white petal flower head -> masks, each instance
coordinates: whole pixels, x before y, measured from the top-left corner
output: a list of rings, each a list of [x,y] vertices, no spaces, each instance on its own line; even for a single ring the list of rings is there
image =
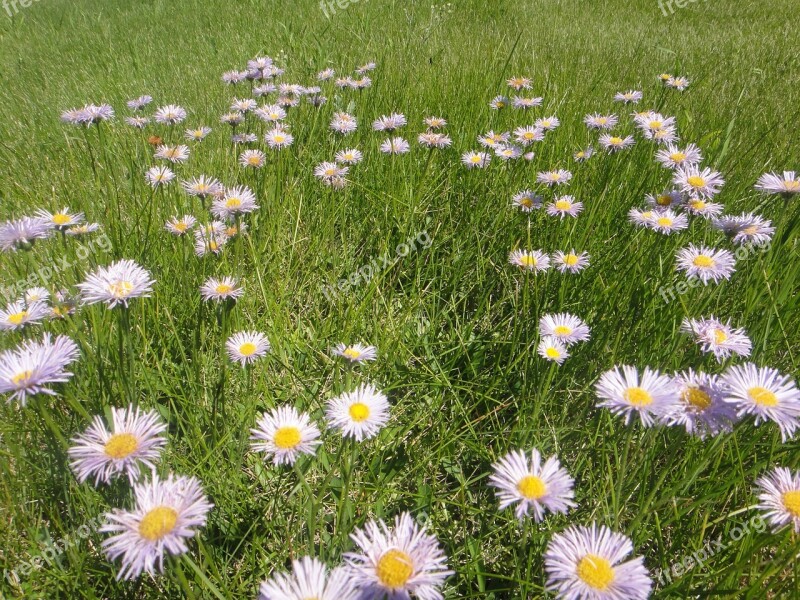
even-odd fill
[[[758,508],[765,513],[765,517],[771,526],[773,531],[777,533],[789,525],[796,534],[800,533],[800,471],[793,472],[784,467],[777,467],[755,481],[759,494],[759,503]]]
[[[677,389],[670,378],[646,367],[641,375],[634,366],[620,366],[603,373],[596,385],[596,394],[601,400],[596,406],[607,408],[614,414],[624,417],[626,426],[637,415],[645,427],[650,427],[658,421],[666,421],[678,407],[679,398]]]
[[[17,400],[22,406],[26,404],[28,397],[40,394],[57,395],[48,385],[55,383],[67,382],[72,376],[71,372],[66,371],[66,367],[77,359],[79,355],[78,347],[73,340],[65,336],[59,336],[54,339],[47,332],[40,343],[34,340],[26,340],[14,349],[0,352],[0,393],[11,393],[9,400]]]
[[[255,428],[251,430],[251,446],[254,451],[263,452],[276,465],[293,465],[302,454],[313,456],[321,443],[318,439],[320,435],[320,431],[307,414],[298,412],[294,407],[284,406],[262,414],[258,420]]]
[[[375,437],[388,421],[389,415],[389,405],[386,396],[370,384],[361,384],[356,390],[341,395],[329,401],[326,410],[326,418],[331,427],[341,430],[342,435],[346,437],[352,437],[358,442]]]
[[[158,108],[154,117],[157,123],[168,125],[171,125],[179,123],[185,120],[187,113],[184,108],[176,105],[168,105],[163,107]]]
[[[345,149],[338,152],[335,156],[336,162],[344,164],[357,164],[363,160],[363,153],[356,149],[353,148],[349,149]]]
[[[525,189],[514,195],[512,201],[513,205],[518,207],[523,212],[530,212],[542,206],[543,201],[543,197],[534,193],[530,189]]]
[[[541,317],[539,323],[539,329],[540,335],[555,337],[567,345],[571,345],[578,342],[587,341],[590,337],[590,329],[586,323],[577,316],[567,313],[560,313],[556,314],[546,314]]]
[[[105,515],[107,522],[99,531],[114,534],[103,542],[102,546],[110,561],[121,557],[121,568],[116,579],[136,579],[144,572],[153,575],[163,571],[164,554],[179,555],[188,552],[187,540],[195,536],[198,529],[205,526],[208,514],[213,506],[206,498],[199,480],[193,477],[177,477],[171,474],[163,481],[155,473],[149,482],[134,484],[135,506],[133,510],[116,510]]]
[[[550,260],[548,255],[538,250],[529,251],[519,250],[514,250],[509,255],[509,263],[525,271],[530,271],[536,273],[547,271],[550,266]]]
[[[556,251],[553,257],[553,262],[556,268],[561,272],[577,273],[589,266],[590,256],[587,252],[577,253],[573,248],[568,252]]]
[[[375,360],[377,357],[377,348],[370,345],[364,345],[359,343],[347,345],[343,343],[340,343],[330,350],[334,356],[339,356],[352,363],[358,363]]]
[[[145,177],[150,186],[154,188],[154,189],[168,184],[175,178],[175,174],[169,167],[163,166],[157,166],[151,168],[146,172]]]
[[[677,387],[680,399],[678,410],[668,417],[668,421],[670,425],[684,426],[688,434],[704,439],[708,436],[715,436],[721,433],[732,431],[734,425],[738,420],[735,408],[731,404],[724,401],[723,386],[718,376],[706,374],[689,369],[674,376],[673,381]]]
[[[572,173],[569,171],[561,169],[551,171],[541,172],[537,174],[537,182],[551,187],[556,185],[567,184],[572,178]]]
[[[544,563],[547,576],[547,590],[554,592],[558,600],[646,600],[650,595],[652,583],[641,556],[628,560],[624,560],[633,550],[631,540],[624,535],[615,532],[604,526],[598,526],[594,523],[589,527],[573,525],[563,532],[554,535],[545,552]]]
[[[28,325],[38,324],[49,315],[50,312],[46,302],[40,301],[27,302],[19,300],[9,305],[4,309],[0,309],[0,330],[16,330],[21,329]]]
[[[793,437],[800,424],[800,391],[791,377],[781,374],[778,370],[767,367],[758,367],[750,362],[741,366],[737,365],[731,366],[722,377],[726,387],[725,401],[732,403],[737,409],[737,414],[742,417],[752,414],[755,418],[755,425],[768,421],[774,421],[778,426],[784,443]]]
[[[795,171],[785,171],[780,175],[773,173],[766,173],[760,176],[754,187],[759,191],[766,194],[778,194],[788,199],[800,193],[800,177],[797,176]]]
[[[551,336],[543,336],[537,347],[537,352],[542,358],[560,365],[571,355],[566,344],[558,338]]]
[[[724,184],[724,180],[719,173],[707,168],[701,169],[695,165],[687,165],[676,170],[673,179],[673,183],[684,193],[705,198],[710,198],[717,194]]]
[[[537,523],[543,520],[547,511],[554,513],[567,513],[569,509],[575,507],[574,499],[574,480],[560,464],[558,459],[554,456],[543,462],[542,457],[537,449],[532,449],[529,454],[521,450],[512,451],[492,465],[493,473],[490,477],[490,484],[497,488],[496,494],[500,504],[500,510],[516,504],[515,511],[516,517],[521,521],[533,511],[533,518]]]
[[[240,363],[243,366],[251,364],[268,353],[271,347],[270,343],[265,335],[259,332],[246,331],[233,334],[226,342],[226,346],[229,357],[232,361]]]
[[[95,416],[91,425],[86,431],[74,438],[68,452],[70,459],[70,465],[81,483],[93,477],[95,488],[101,482],[108,484],[114,477],[124,472],[132,485],[141,477],[141,464],[152,471],[167,441],[164,433],[168,427],[154,410],[144,411],[130,406],[126,408],[112,408],[111,431],[107,428],[103,418]]]
[[[200,290],[203,300],[208,301],[214,300],[215,301],[238,300],[244,293],[243,288],[239,286],[239,282],[231,277],[227,276],[220,279],[214,277],[210,278],[201,286]]]
[[[686,248],[679,250],[676,256],[676,268],[680,271],[684,271],[689,279],[698,278],[705,285],[712,281],[716,283],[724,279],[729,279],[735,270],[735,256],[729,251],[722,249],[714,249],[703,246],[698,247],[691,244]]]
[[[427,533],[424,527],[417,525],[409,513],[405,512],[395,518],[394,526],[391,530],[383,521],[369,521],[363,529],[356,530],[351,536],[360,551],[346,553],[343,557],[351,573],[352,581],[359,590],[362,598],[378,600],[386,597],[396,600],[407,600],[414,596],[422,600],[443,600],[440,589],[444,582],[453,572],[447,569],[447,558],[441,549],[436,537]]]
[[[225,189],[224,195],[214,200],[211,207],[212,214],[221,219],[225,219],[252,212],[259,207],[256,201],[256,197],[252,190],[246,186],[237,186],[237,187]]]
[[[734,354],[746,357],[750,355],[752,348],[752,343],[744,329],[731,327],[730,320],[723,323],[713,316],[706,318],[685,318],[681,326],[681,331],[691,334],[704,353],[712,353],[719,363]]]
[[[36,216],[44,220],[53,228],[59,231],[63,231],[74,226],[79,225],[85,221],[85,215],[82,212],[72,213],[68,207],[64,207],[63,209],[52,213],[44,209],[37,211]]]
[[[636,143],[633,137],[629,135],[624,137],[607,134],[602,134],[597,142],[609,153],[614,153],[630,147]]]
[[[664,168],[675,169],[686,166],[700,164],[703,159],[702,151],[694,144],[690,144],[682,149],[673,143],[668,143],[666,147],[657,151],[655,158]]]
[[[491,155],[486,152],[474,152],[470,151],[463,154],[460,161],[469,169],[477,168],[481,169],[487,167],[491,160]]]
[[[760,216],[752,213],[744,213],[737,216],[728,216],[722,217],[713,221],[714,227],[722,231],[727,235],[731,237],[731,242],[738,245],[744,245],[751,244],[757,246],[768,246],[776,229],[771,225],[771,221],[764,219]]]
[[[576,202],[573,196],[567,195],[554,198],[554,201],[548,204],[546,210],[547,214],[551,216],[558,216],[562,221],[565,216],[576,218],[583,209],[583,202]]]
[[[616,93],[613,100],[627,104],[628,103],[638,103],[643,97],[643,92],[634,90],[628,90],[630,91]]]
[[[410,151],[410,146],[407,140],[401,137],[395,137],[385,140],[380,146],[380,152],[388,154],[404,154]]]
[[[150,296],[155,281],[151,278],[150,273],[132,260],[120,260],[106,267],[101,267],[88,275],[85,282],[78,284],[83,300],[87,305],[102,302],[107,304],[110,309],[120,304],[127,308],[128,302],[132,299]]]
[[[688,226],[688,218],[683,214],[677,213],[669,209],[657,210],[657,214],[653,216],[650,227],[655,231],[668,235],[674,232],[685,230]]]
[[[197,221],[192,215],[185,215],[182,217],[171,217],[169,221],[165,225],[165,229],[176,236],[183,236],[193,228]]]
[[[351,581],[350,573],[342,566],[329,571],[326,565],[316,558],[306,556],[298,560],[292,560],[292,572],[288,573],[284,572],[274,573],[270,579],[261,583],[259,600],[358,600],[358,593]]]
[[[39,217],[23,217],[19,220],[7,221],[0,226],[0,249],[7,251],[15,251],[19,249],[29,249],[37,239],[44,239],[49,237],[52,233],[52,228],[48,222]]]

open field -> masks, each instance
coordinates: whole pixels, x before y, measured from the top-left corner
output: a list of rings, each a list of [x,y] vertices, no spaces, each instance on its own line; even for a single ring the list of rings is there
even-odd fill
[[[656,0],[430,2],[365,0],[340,8],[313,2],[40,0],[27,7],[0,5],[0,222],[68,207],[102,229],[80,238],[57,233],[28,249],[0,252],[1,310],[32,286],[75,292],[87,274],[120,259],[134,260],[153,276],[152,293],[123,307],[83,304],[70,316],[0,333],[3,351],[49,332],[74,339],[81,354],[55,392],[0,403],[0,598],[256,598],[260,582],[309,554],[334,567],[357,548],[349,535],[372,518],[390,522],[405,510],[436,536],[453,573],[440,589],[446,598],[547,598],[544,554],[554,535],[573,525],[602,524],[629,537],[653,580],[652,598],[800,598],[799,536],[789,527],[775,533],[759,505],[755,481],[776,467],[800,468],[798,442],[782,438],[778,425],[743,419],[731,431],[699,439],[678,426],[645,427],[598,406],[597,380],[617,365],[720,374],[749,361],[797,379],[800,354],[800,199],[759,193],[753,186],[763,173],[800,170],[796,123],[800,113],[800,30],[795,2],[788,0],[697,1],[664,13]],[[67,450],[97,415],[131,404],[156,412],[168,428],[156,472],[197,477],[213,507],[184,555],[164,559],[165,574],[117,581],[120,563],[102,553],[104,513],[134,505],[127,476],[105,485],[78,482]],[[630,223],[628,211],[670,188],[673,173],[653,160],[658,146],[640,134],[630,114],[651,109],[675,117],[681,146],[694,142],[703,152],[702,166],[722,173],[724,214],[757,213],[776,228],[767,246],[736,246],[706,218],[689,216],[687,229],[667,235]],[[270,127],[250,113],[236,131],[258,134],[257,144],[232,145],[230,126],[219,121],[234,99],[251,97],[251,84],[224,85],[220,75],[265,55],[286,71],[277,81],[321,86],[328,102],[287,109],[293,145],[277,151],[262,141]],[[574,480],[574,509],[519,523],[512,508],[501,511],[490,480],[493,464],[512,450],[533,448],[558,459]],[[248,227],[217,255],[195,256],[192,235],[172,236],[163,226],[170,217],[192,214],[204,224],[212,221],[206,205],[184,193],[178,181],[204,174],[254,190],[259,208],[236,221]],[[262,413],[283,405],[308,413],[322,432],[316,454],[281,467],[250,447],[249,433]],[[358,443],[325,426],[327,402],[367,381],[387,395],[391,415],[376,437]],[[460,161],[483,133],[511,131],[553,114],[562,124],[530,147],[536,155],[469,170]],[[680,331],[683,319],[713,316],[747,331],[752,354],[716,360]],[[736,272],[718,283],[690,287],[674,256],[691,243],[736,252]],[[560,366],[539,356],[540,318],[547,313],[577,314],[591,329],[590,340],[568,347],[571,355]],[[588,252],[591,263],[581,273],[526,272],[508,263],[514,249]],[[187,108],[185,122],[135,129],[125,124],[126,102],[145,93],[155,99],[141,114],[172,103]],[[511,197],[528,187],[546,198],[568,193],[584,205],[577,218],[520,212]],[[224,343],[230,333],[262,331],[272,344],[269,353],[246,370],[228,359]],[[636,138],[631,148],[607,154],[583,120],[588,113],[619,115],[615,133]],[[345,148],[359,148],[365,160],[351,167],[342,190],[322,184],[313,169]],[[209,277],[235,276],[245,291],[235,304],[204,302],[198,289]],[[116,117],[90,128],[61,123],[61,112],[89,103],[111,103]],[[521,74],[533,81],[520,95],[544,97],[541,108],[491,110],[492,97],[517,94],[505,81]],[[377,63],[366,90],[341,89],[315,78],[326,67],[346,76],[368,61]],[[416,141],[430,115],[446,118],[452,147],[426,150]],[[329,352],[338,342],[375,345],[378,359],[352,366]],[[172,164],[153,159],[152,134],[192,149],[187,162]],[[328,129],[333,114],[341,110],[357,116],[358,129],[345,138]],[[556,191],[537,183],[537,173],[567,168],[574,178]],[[409,123],[393,134],[371,130],[374,119],[403,112]],[[393,135],[410,141],[410,153],[386,156],[378,146]],[[236,161],[245,148],[264,150],[267,164],[251,170]],[[144,172],[167,164],[178,177],[154,189]],[[691,80],[682,93],[657,80],[664,71]],[[205,125],[214,130],[200,143],[184,140],[184,129]],[[645,97],[637,105],[615,103],[614,94],[639,89]],[[591,144],[595,154],[579,164],[572,155]]]

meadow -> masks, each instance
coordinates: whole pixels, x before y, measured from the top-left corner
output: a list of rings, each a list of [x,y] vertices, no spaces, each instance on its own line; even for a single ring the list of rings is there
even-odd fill
[[[436,538],[451,573],[439,589],[445,598],[579,598],[547,591],[545,554],[554,537],[571,526],[602,525],[628,537],[650,576],[653,598],[800,598],[800,512],[790,527],[776,528],[760,505],[755,482],[775,468],[800,469],[799,445],[770,420],[756,425],[752,416],[703,439],[679,426],[630,421],[599,405],[597,380],[620,364],[672,374],[690,369],[720,376],[749,361],[795,379],[800,348],[800,207],[798,195],[766,194],[754,187],[761,175],[800,169],[795,123],[800,113],[798,12],[792,0],[706,0],[665,12],[656,0],[359,1],[340,7],[318,2],[42,0],[0,10],[0,223],[66,207],[101,227],[82,236],[52,230],[48,239],[0,252],[0,311],[34,287],[65,292],[62,315],[0,331],[0,349],[9,350],[49,333],[74,340],[78,354],[54,392],[0,402],[0,596],[11,598],[257,598],[260,584],[306,555],[333,567],[359,548],[351,534],[374,518],[390,524],[404,511]],[[106,484],[78,480],[69,450],[95,417],[131,405],[153,412],[166,428],[155,471],[197,478],[212,507],[184,553],[164,558],[164,573],[119,580],[120,562],[103,552],[105,513],[133,506],[132,483],[122,473]],[[680,147],[696,143],[707,166],[726,181],[714,197],[727,215],[758,214],[774,228],[768,244],[737,246],[707,218],[689,214],[686,227],[667,234],[631,222],[629,211],[673,188],[673,171],[653,160],[660,145],[642,135],[631,114],[650,110],[674,118]],[[503,455],[534,448],[557,459],[574,481],[574,506],[536,519],[500,507],[490,476]],[[292,145],[273,149],[263,139],[273,126],[249,112],[236,128],[219,121],[236,99],[253,98],[253,83],[224,84],[221,75],[265,55],[284,71],[274,82],[319,86],[327,101],[317,107],[305,97],[285,111]],[[258,208],[227,223],[240,229],[219,252],[196,256],[193,233],[174,235],[164,227],[170,218],[188,215],[210,224],[209,202],[185,194],[180,182],[203,174],[253,191]],[[320,431],[319,446],[293,463],[277,465],[249,439],[262,413],[289,406],[309,415]],[[370,382],[388,398],[388,419],[369,440],[346,438],[328,423],[329,400]],[[130,298],[127,307],[85,302],[87,275],[120,260],[133,260],[155,280],[147,297]],[[750,356],[713,356],[682,331],[683,320],[713,316],[747,332]],[[698,286],[676,267],[676,254],[691,243],[736,252],[735,271],[720,281]],[[560,365],[540,354],[542,316],[557,313],[577,314],[592,331]],[[503,161],[477,141],[488,132],[509,132],[553,115],[561,123],[528,148],[535,156]],[[266,355],[244,368],[229,357],[226,340],[241,331],[262,332],[271,344]],[[619,116],[612,134],[635,139],[633,146],[609,153],[583,118],[594,113]],[[316,167],[351,147],[364,153],[339,183],[314,175]],[[199,290],[210,278],[236,277],[244,293],[234,301],[205,301]],[[108,102],[115,117],[90,125],[63,123],[64,110]],[[425,149],[417,140],[430,116],[445,118],[450,147]],[[552,267],[539,273],[508,263],[517,248],[550,254]],[[589,265],[579,273],[559,272],[551,255],[572,250],[589,254]],[[341,343],[375,346],[377,359],[355,364],[330,351]],[[191,148],[186,162],[158,161],[153,136]],[[576,218],[549,215],[545,206],[565,193],[584,204]],[[489,107],[499,95],[542,97],[542,105],[526,110]],[[369,77],[372,85],[354,90],[316,76],[330,67],[338,76]],[[174,126],[154,122],[154,111],[169,104],[186,108],[187,118]],[[328,126],[338,111],[355,115],[359,128],[343,137]],[[391,113],[403,113],[408,122],[391,133],[373,130],[373,121]],[[511,200],[526,188],[543,197],[544,207],[525,212]],[[537,180],[538,173],[568,169],[573,178],[556,189]],[[153,186],[144,175],[156,165],[172,169],[174,181]],[[380,143],[398,135],[410,143],[409,153],[382,153]],[[250,169],[238,161],[247,148],[264,151],[265,165]],[[466,168],[463,153],[490,152],[487,168]],[[204,126],[213,130],[200,142],[184,140],[184,130]],[[663,72],[690,80],[682,92],[658,79]],[[643,92],[636,105],[613,100],[628,89]],[[137,113],[125,103],[144,94],[154,100]],[[232,144],[231,134],[256,133],[256,143]],[[529,77],[531,89],[511,90],[508,79]],[[135,113],[151,119],[142,130],[125,123]],[[598,591],[592,600],[642,597]],[[591,145],[594,154],[582,162],[573,155]],[[277,101],[274,92],[255,99],[259,106]],[[372,61],[376,67],[356,76],[355,69]]]

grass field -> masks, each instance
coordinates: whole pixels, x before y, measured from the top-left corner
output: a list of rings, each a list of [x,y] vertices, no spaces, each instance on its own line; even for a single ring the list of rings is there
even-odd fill
[[[595,521],[630,537],[654,580],[653,598],[800,598],[799,537],[788,528],[774,534],[759,518],[754,481],[776,466],[800,468],[797,442],[783,441],[776,425],[741,421],[732,432],[700,440],[677,427],[644,428],[597,407],[595,382],[619,363],[671,373],[690,368],[717,374],[746,361],[738,356],[719,363],[679,331],[683,318],[715,315],[745,329],[752,341],[751,361],[797,378],[800,349],[800,208],[795,200],[760,194],[753,187],[760,174],[800,168],[795,122],[800,114],[798,10],[791,0],[698,1],[665,15],[656,0],[437,2],[364,0],[326,14],[316,2],[44,0],[0,11],[0,222],[67,206],[103,228],[82,240],[58,235],[25,251],[0,253],[0,274],[5,291],[46,266],[53,277],[35,285],[72,290],[92,270],[123,258],[137,261],[156,279],[151,297],[132,300],[129,309],[82,306],[71,317],[0,334],[0,349],[49,332],[71,336],[81,350],[70,381],[56,386],[58,394],[2,403],[0,422],[0,596],[12,598],[256,598],[259,583],[305,554],[335,565],[354,547],[349,533],[369,520],[410,512],[436,535],[453,571],[442,590],[446,598],[546,598],[543,554],[554,533]],[[119,563],[105,558],[97,525],[109,510],[133,506],[127,478],[97,487],[76,481],[66,450],[95,416],[132,403],[158,412],[169,428],[157,472],[197,476],[214,508],[186,554],[166,560],[164,575],[117,582]],[[630,224],[627,211],[669,187],[672,173],[652,160],[656,146],[636,132],[629,113],[648,108],[676,117],[682,144],[694,142],[726,182],[717,199],[729,214],[757,212],[777,228],[770,246],[740,258],[730,280],[673,293],[687,277],[675,269],[675,252],[691,243],[735,249],[707,220],[692,216],[689,229],[667,236]],[[367,90],[339,90],[325,83],[326,105],[289,108],[293,146],[267,152],[267,165],[255,171],[240,167],[228,126],[219,122],[234,97],[249,97],[249,83],[233,89],[220,81],[221,74],[266,54],[286,70],[280,81],[316,85],[316,73],[329,66],[344,75],[369,60],[378,63]],[[207,223],[209,214],[175,182],[153,191],[143,174],[156,163],[148,135],[181,144],[185,127],[214,128],[184,164],[170,165],[180,179],[204,173],[255,190],[260,207],[219,256],[195,257],[191,241],[165,232],[167,218],[188,213]],[[512,450],[534,448],[559,459],[575,481],[575,509],[520,525],[512,510],[500,511],[489,479],[493,463]],[[316,455],[280,468],[249,448],[248,437],[260,413],[286,404],[309,413],[323,432]],[[325,402],[365,381],[373,383],[389,397],[391,419],[376,438],[357,444],[324,427]],[[506,131],[555,114],[562,124],[533,147],[536,157],[467,170],[459,159],[486,130]],[[511,205],[512,196],[526,187],[553,196],[535,182],[537,172],[558,168],[574,172],[564,191],[585,204],[577,219],[522,213]],[[537,355],[539,317],[560,311],[579,315],[591,328],[591,340],[575,346],[561,367]],[[587,251],[592,262],[581,274],[527,273],[507,264],[515,248]],[[152,94],[154,107],[178,103],[190,113],[184,124],[135,130],[124,123],[126,100]],[[265,332],[273,348],[247,371],[225,357],[226,334],[247,329]],[[635,146],[615,154],[604,153],[582,119],[593,112],[619,114],[618,133],[636,136]],[[198,289],[211,275],[239,277],[246,292],[227,316],[202,300]],[[320,184],[312,169],[347,146],[365,153],[340,191]],[[388,157],[377,150],[387,135],[370,129],[374,118],[404,112],[410,153]],[[529,111],[489,109],[493,96],[513,94],[505,80],[526,74],[544,105]],[[89,103],[111,103],[117,117],[97,127],[75,127],[59,122],[62,111]],[[415,142],[429,115],[445,117],[452,148],[428,151]],[[337,342],[373,344],[378,360],[350,368],[329,354]],[[332,114],[342,109],[357,116],[360,128],[345,139],[327,129]],[[668,89],[657,80],[663,71],[691,79],[685,92]],[[613,102],[615,92],[641,89],[645,97],[636,107]],[[332,293],[338,282],[376,263],[375,275]],[[676,569],[703,548],[714,548],[702,563]],[[571,155],[592,143],[597,153],[583,164]],[[264,134],[266,124],[249,118],[239,130]]]

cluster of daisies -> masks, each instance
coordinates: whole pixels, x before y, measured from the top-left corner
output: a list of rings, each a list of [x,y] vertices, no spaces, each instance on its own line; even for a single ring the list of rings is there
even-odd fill
[[[87,223],[83,213],[70,211],[68,207],[52,212],[42,209],[38,211],[32,216],[23,216],[17,219],[8,220],[0,224],[0,249],[11,252],[19,250],[30,250],[36,241],[50,238],[56,233],[75,237],[79,237],[99,230],[100,225],[96,223]]]

